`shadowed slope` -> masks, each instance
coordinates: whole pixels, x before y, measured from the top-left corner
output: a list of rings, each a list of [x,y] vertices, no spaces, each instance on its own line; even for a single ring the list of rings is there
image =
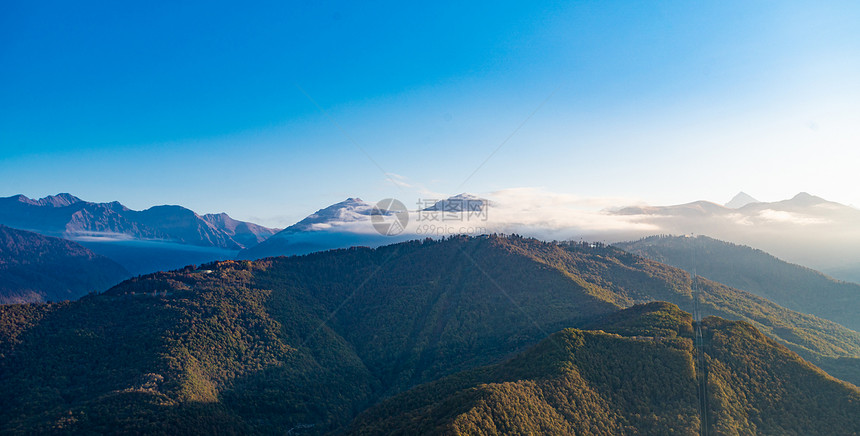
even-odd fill
[[[654,236],[637,241],[615,244],[614,245],[629,252],[677,267],[692,269],[694,255],[698,274],[726,285],[745,290],[768,299],[789,309],[811,314],[833,321],[860,332],[860,284],[838,281],[814,270],[780,260],[762,251],[705,237]]]
[[[107,258],[97,255],[77,243],[57,238],[49,237],[0,225],[0,304],[32,302],[74,300],[88,293],[103,291],[131,275],[123,267]]]

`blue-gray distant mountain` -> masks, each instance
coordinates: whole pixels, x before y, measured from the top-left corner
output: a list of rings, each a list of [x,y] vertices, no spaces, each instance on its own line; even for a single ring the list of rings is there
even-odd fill
[[[257,259],[265,257],[299,255],[318,251],[355,246],[375,247],[403,240],[407,237],[387,236],[375,232],[371,223],[372,205],[359,198],[347,198],[347,199],[317,211],[295,224],[286,228],[258,244],[240,252],[238,257],[242,259]]]
[[[20,195],[0,199],[0,224],[79,242],[95,252],[116,260],[133,273],[141,273],[178,268],[188,264],[231,258],[240,250],[254,245],[274,234],[276,230],[250,223],[234,220],[225,214],[199,215],[185,207],[166,205],[153,207],[140,211],[131,210],[118,202],[98,203],[84,201],[70,194],[64,193],[36,200]]]
[[[225,213],[207,214],[200,217],[210,224],[224,232],[234,240],[245,248],[254,246],[265,240],[277,232],[279,230],[264,227],[253,223],[235,220]]]
[[[840,281],[808,268],[783,261],[763,251],[702,236],[693,237],[675,236],[653,236],[636,241],[613,244],[624,250],[660,262],[690,271],[695,268],[698,274],[713,280],[763,297],[789,309],[814,315],[837,322],[856,331],[860,331],[860,284]]]
[[[141,211],[131,210],[118,202],[102,203],[87,202],[69,194],[64,193],[36,200],[20,195],[0,199],[0,224],[33,231],[43,234],[64,237],[68,239],[98,237],[124,239],[157,239],[186,244],[237,250],[256,244],[275,233],[275,229],[270,229],[254,224],[234,220],[225,214],[199,215],[184,207],[167,205],[157,206]]]
[[[319,210],[293,225],[288,227],[259,244],[241,251],[237,257],[244,259],[257,259],[276,256],[300,255],[318,251],[356,246],[377,247],[384,245],[428,236],[427,234],[421,235],[407,231],[397,235],[383,235],[374,230],[370,215],[383,212],[359,198],[348,198],[343,201]],[[434,203],[421,210],[425,219],[439,221],[426,221],[430,224],[440,224],[444,218],[443,214],[483,214],[490,203],[486,200],[467,193],[463,193]],[[418,216],[414,213],[410,216],[414,219]]]
[[[625,216],[626,220],[643,228],[652,227],[651,234],[704,234],[718,239],[759,248],[791,262],[817,269],[841,274],[836,278],[845,279],[859,275],[845,269],[833,270],[838,267],[860,264],[860,213],[858,209],[803,192],[790,199],[773,202],[751,202],[737,208],[729,207],[705,201],[669,206],[638,206],[622,208],[612,213]],[[630,240],[649,235],[640,230],[626,235],[614,235],[608,239],[617,241]]]
[[[129,272],[112,260],[96,254],[75,242],[15,229],[0,225],[0,304],[74,300],[93,291],[103,291],[129,277]]]
[[[438,201],[434,204],[422,210],[425,211],[452,212],[474,212],[472,213],[483,212],[489,205],[489,201],[471,194],[466,193],[462,193],[452,197]]]
[[[684,204],[668,206],[635,206],[622,208],[615,213],[621,215],[644,215],[685,218],[705,218],[713,216],[734,216],[739,219],[744,218],[751,219],[750,223],[767,223],[774,222],[795,223],[800,222],[813,223],[817,220],[860,216],[860,210],[821,198],[801,191],[791,199],[774,202],[749,202],[738,208],[734,208],[707,201],[697,201]],[[782,215],[760,215],[765,211],[803,214],[802,216]]]
[[[856,283],[860,283],[860,263],[856,262],[854,263],[842,264],[840,265],[827,267],[822,269],[823,272],[829,275],[839,279]]]

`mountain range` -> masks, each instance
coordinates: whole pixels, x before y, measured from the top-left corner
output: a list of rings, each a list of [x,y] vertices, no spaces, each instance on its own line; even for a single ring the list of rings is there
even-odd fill
[[[698,234],[758,248],[791,262],[836,274],[838,278],[849,280],[858,273],[851,268],[843,268],[847,265],[856,266],[860,261],[860,210],[805,193],[800,193],[790,199],[774,202],[747,202],[741,207],[733,208],[705,201],[669,206],[637,206],[620,208],[612,211],[612,215],[623,217],[631,223],[649,226],[649,232],[629,232],[625,235],[616,235],[615,241],[628,240],[655,234]]]
[[[830,273],[843,280],[857,280],[860,262],[860,213],[857,209],[804,193],[782,202],[760,202],[742,191],[725,206],[706,201],[670,206],[637,206],[607,209],[591,220],[622,220],[603,230],[577,231],[575,221],[570,223],[571,231],[549,230],[560,217],[539,215],[544,212],[526,205],[499,203],[465,193],[423,205],[409,213],[410,223],[403,233],[395,236],[381,236],[371,225],[372,204],[353,197],[323,208],[281,231],[233,219],[225,214],[200,215],[180,206],[156,206],[143,211],[133,211],[118,203],[90,203],[68,194],[60,194],[36,200],[20,195],[0,199],[0,223],[11,227],[74,240],[101,254],[118,261],[134,274],[171,269],[213,260],[237,258],[252,259],[280,255],[306,254],[315,251],[361,245],[374,247],[410,239],[464,233],[519,233],[546,239],[585,239],[618,242],[659,234],[703,234],[719,239],[762,249],[783,259]],[[446,226],[445,216],[479,214],[482,218],[462,225],[462,216],[455,226]]]
[[[22,195],[0,198],[0,223],[15,228],[76,241],[97,253],[113,259],[135,274],[178,268],[193,263],[232,258],[239,250],[256,244],[274,234],[276,230],[245,222],[234,220],[225,214],[200,215],[181,206],[157,206],[141,211],[131,210],[118,202],[98,203],[84,201],[72,195],[64,193],[35,200]]]
[[[540,428],[549,420],[561,429],[593,428],[593,434],[642,428],[643,433],[661,434],[665,428],[691,434],[697,429],[695,378],[707,380],[707,428],[714,432],[730,431],[771,433],[842,434],[856,430],[858,388],[833,377],[859,384],[860,334],[829,321],[788,310],[760,297],[699,277],[701,311],[717,317],[704,320],[705,344],[692,349],[690,316],[677,308],[692,310],[693,282],[687,272],[602,244],[548,243],[519,236],[489,236],[403,242],[378,248],[354,248],[254,261],[224,261],[129,279],[105,292],[62,304],[0,305],[0,432],[230,434],[321,434],[331,432],[377,433],[393,422],[442,425],[438,433]],[[701,369],[692,359],[695,350],[705,353]],[[656,306],[635,306],[653,301],[669,302]]]
[[[241,259],[256,259],[275,256],[308,254],[312,252],[354,246],[367,246],[374,247],[409,239],[415,236],[407,234],[402,237],[388,236],[375,232],[371,224],[371,216],[374,211],[374,206],[358,198],[350,198],[317,211],[295,224],[288,227],[273,235],[265,241],[241,251],[237,256]]]
[[[258,243],[275,233],[275,229],[266,228],[255,224],[233,220],[225,214],[198,215],[192,211],[180,206],[162,205],[139,211],[131,210],[118,202],[104,203],[88,202],[66,193],[35,200],[22,195],[0,198],[0,223],[17,228],[69,239],[89,239],[98,238],[163,240],[192,245],[238,250]]]
[[[577,230],[575,219],[569,232],[555,222],[559,216],[541,216],[542,209],[516,203],[502,204],[465,193],[434,202],[410,213],[410,222],[404,232],[395,236],[383,236],[374,231],[369,219],[372,205],[354,198],[323,208],[261,243],[243,250],[238,258],[255,259],[269,256],[303,254],[321,250],[360,245],[374,247],[410,239],[454,234],[458,232],[493,233],[518,233],[545,239],[580,239],[620,242],[660,234],[697,234],[761,249],[788,261],[827,272],[842,280],[857,280],[860,275],[860,213],[857,209],[805,193],[799,193],[791,199],[773,202],[761,202],[742,191],[725,206],[712,202],[702,201],[670,206],[636,206],[608,209],[591,218],[599,221],[616,220],[616,224],[605,229],[589,231]],[[470,215],[482,215],[470,221],[463,217]],[[555,213],[565,213],[561,210],[549,209]]]
[[[400,235],[386,236],[375,231],[370,220],[374,206],[357,198],[349,198],[314,212],[304,219],[280,231],[233,219],[226,214],[199,214],[179,206],[158,206],[142,211],[130,210],[118,202],[104,203],[87,202],[67,193],[35,199],[20,195],[0,199],[0,224],[72,240],[118,263],[134,275],[227,259],[254,259],[284,255],[300,255],[323,250],[356,246],[375,247],[411,239],[441,236],[431,230],[421,233],[422,226],[444,228],[446,215],[484,214],[489,220],[476,222],[477,234],[510,228],[503,222],[507,206],[464,193],[423,205],[423,209],[410,212],[410,226]],[[768,203],[759,201],[741,192],[725,206],[703,201],[673,206],[640,206],[604,211],[635,225],[646,225],[631,235],[648,236],[657,233],[680,234],[707,234],[724,240],[760,248],[789,261],[823,270],[842,280],[857,280],[860,269],[860,233],[856,227],[860,214],[856,209],[803,193],[789,200]],[[807,307],[780,300],[787,306],[803,312],[822,314]],[[610,232],[599,239],[619,241],[621,235]],[[541,234],[538,227],[526,231]],[[462,221],[450,228],[461,228]],[[434,221],[420,221],[432,216]]]

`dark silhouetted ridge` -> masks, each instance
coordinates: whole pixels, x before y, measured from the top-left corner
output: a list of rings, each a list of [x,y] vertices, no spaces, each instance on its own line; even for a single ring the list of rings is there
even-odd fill
[[[102,291],[131,276],[124,268],[109,259],[96,254],[76,243],[58,238],[49,237],[0,225],[0,304],[52,301],[74,300],[88,293]]]

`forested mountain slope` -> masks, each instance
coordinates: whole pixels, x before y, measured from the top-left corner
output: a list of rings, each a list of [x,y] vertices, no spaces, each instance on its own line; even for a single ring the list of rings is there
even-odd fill
[[[759,295],[787,308],[834,321],[856,331],[860,330],[860,284],[836,280],[812,269],[786,262],[759,250],[702,236],[691,237],[677,236],[652,236],[641,240],[614,245],[629,252],[690,271],[695,266],[698,274],[718,282]]]
[[[692,316],[667,303],[652,303],[622,311],[598,323],[602,330],[567,329],[553,334],[532,348],[503,363],[466,371],[412,389],[370,408],[353,422],[347,434],[356,435],[466,434],[473,435],[514,434],[662,435],[673,434],[698,435],[704,426],[707,434],[815,435],[853,434],[860,426],[860,389],[836,380],[742,322],[730,322],[714,317],[704,320],[705,352],[704,367],[695,357]],[[707,413],[700,410],[697,375],[707,374]]]
[[[343,428],[361,411],[389,396],[454,373],[501,361],[564,328],[588,326],[620,309],[641,302],[664,300],[690,307],[690,277],[684,272],[610,247],[585,245],[556,245],[525,238],[494,236],[406,242],[376,249],[354,248],[295,257],[236,262],[229,261],[131,279],[102,294],[63,304],[1,306],[0,315],[0,432],[63,430],[75,433],[113,429],[129,432],[281,434],[293,427],[311,435]],[[842,356],[860,356],[860,340],[855,332],[813,317],[794,313],[745,292],[702,280],[704,307],[713,314],[750,321],[796,351],[825,363]]]

